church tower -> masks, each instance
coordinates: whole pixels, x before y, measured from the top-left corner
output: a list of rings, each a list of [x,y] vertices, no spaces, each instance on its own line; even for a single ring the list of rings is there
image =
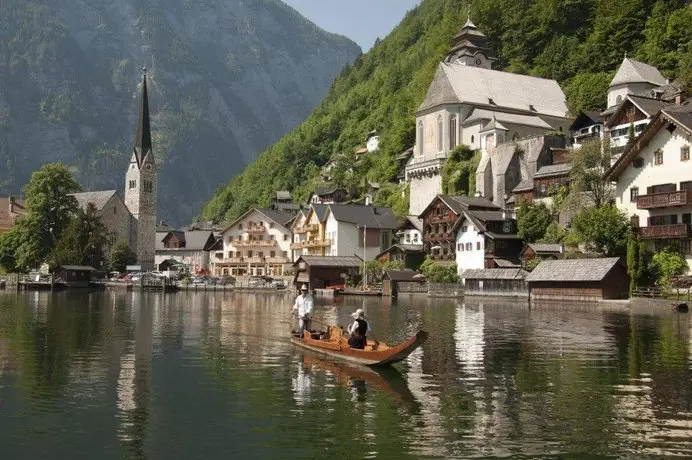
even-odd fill
[[[490,56],[491,50],[489,49],[487,36],[480,32],[470,18],[470,10],[469,17],[459,33],[453,39],[452,48],[445,59],[445,62],[490,69],[496,58]]]
[[[137,254],[139,264],[143,270],[154,270],[157,199],[157,169],[152,146],[147,88],[146,69],[143,69],[142,86],[139,114],[131,159],[126,173],[125,194],[125,204],[132,215],[131,246]]]

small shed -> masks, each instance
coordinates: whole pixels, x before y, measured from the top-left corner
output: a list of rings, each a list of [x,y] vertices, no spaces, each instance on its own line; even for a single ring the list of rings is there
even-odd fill
[[[395,244],[390,247],[376,256],[376,260],[382,263],[393,261],[403,262],[405,268],[413,270],[417,269],[421,265],[425,258],[424,248],[422,244]]]
[[[512,268],[502,269],[472,269],[464,270],[459,277],[464,288],[464,296],[488,296],[511,297],[528,297],[529,293],[527,284],[525,280],[528,274],[525,270],[518,268]]]
[[[588,259],[544,260],[526,277],[529,286],[530,299],[585,300],[618,299],[628,298],[629,278],[625,264],[620,258],[594,258]]]
[[[426,281],[420,277],[415,278],[419,273],[412,270],[385,270],[384,272],[382,285],[382,292],[383,296],[397,296],[399,289],[398,290],[399,283],[418,283],[422,284]]]
[[[346,279],[350,276],[358,274],[364,261],[358,257],[334,256],[321,256],[301,255],[294,264],[295,269],[294,284],[297,288],[302,284],[308,284],[310,290],[319,289],[343,289],[346,284]]]
[[[564,253],[564,245],[560,244],[538,243],[527,243],[520,253],[521,260],[525,264],[536,257],[539,257],[545,259],[555,259]]]
[[[69,265],[63,265],[58,267],[55,273],[56,276],[67,282],[70,287],[89,287],[92,275],[95,270],[94,268],[89,266]]]

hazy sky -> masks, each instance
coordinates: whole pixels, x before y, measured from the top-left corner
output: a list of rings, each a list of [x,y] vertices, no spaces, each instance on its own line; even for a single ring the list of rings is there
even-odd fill
[[[384,38],[403,18],[406,12],[418,4],[421,0],[283,0],[310,20],[327,31],[344,35],[355,41],[365,52],[371,47],[377,37]]]

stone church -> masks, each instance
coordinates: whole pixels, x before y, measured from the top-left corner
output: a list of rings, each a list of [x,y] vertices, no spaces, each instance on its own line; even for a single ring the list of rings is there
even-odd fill
[[[425,99],[416,112],[416,142],[413,153],[406,164],[405,176],[410,185],[410,214],[419,215],[436,195],[441,193],[441,172],[450,152],[461,143],[475,149],[480,149],[486,157],[488,150],[502,143],[540,136],[549,132],[566,132],[571,123],[564,94],[557,81],[493,70],[492,65],[496,58],[492,57],[487,38],[469,18],[460,31],[454,38],[451,50],[438,67]],[[488,158],[485,164],[492,168],[492,161]]]
[[[142,270],[153,270],[155,257],[157,196],[157,167],[152,147],[152,142],[147,89],[146,68],[142,78],[140,106],[132,155],[126,171],[124,201],[116,190],[87,192],[74,194],[80,206],[84,209],[89,202],[94,204],[103,222],[112,234],[110,245],[125,241],[136,254]]]

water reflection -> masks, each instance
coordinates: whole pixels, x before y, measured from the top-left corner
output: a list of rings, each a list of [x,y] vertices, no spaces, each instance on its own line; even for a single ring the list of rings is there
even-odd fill
[[[293,297],[207,293],[167,294],[128,292],[0,294],[0,443],[7,458],[167,458],[219,457],[230,452],[249,457],[318,458],[342,454],[360,445],[359,457],[446,458],[566,455],[578,453],[594,456],[692,456],[691,326],[689,316],[651,310],[557,305],[445,300],[411,296],[397,301],[374,299],[318,299],[314,315],[319,321],[345,325],[356,308],[364,308],[378,339],[395,344],[422,327],[432,333],[427,342],[393,370],[380,372],[327,360],[294,349],[287,339]]]

